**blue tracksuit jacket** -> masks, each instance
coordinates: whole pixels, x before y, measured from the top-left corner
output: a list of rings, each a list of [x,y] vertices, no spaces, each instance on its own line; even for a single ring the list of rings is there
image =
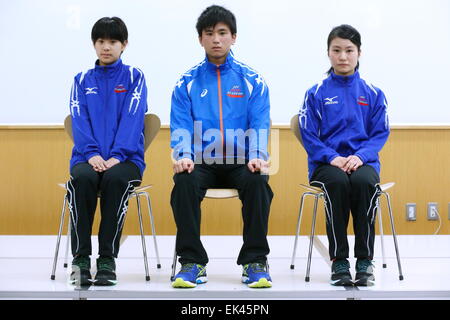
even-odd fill
[[[207,57],[200,63],[183,74],[173,90],[172,97],[170,120],[171,136],[171,146],[174,150],[173,157],[177,160],[187,157],[199,163],[202,159],[239,158],[247,160],[257,158],[268,160],[267,143],[270,124],[270,111],[269,94],[267,86],[261,75],[246,65],[236,60],[230,51],[224,64],[217,66],[209,62]]]
[[[390,132],[387,113],[387,103],[384,93],[379,89],[361,79],[358,70],[352,76],[338,76],[332,72],[327,78],[315,85],[306,92],[304,103],[299,113],[299,124],[304,146],[308,156],[309,179],[319,164],[329,164],[335,157],[340,156],[346,157],[350,155],[357,155],[363,163],[372,166],[379,174],[380,170],[379,153],[386,141]]]
[[[141,70],[123,64],[120,58],[113,65],[101,66],[96,63],[94,68],[76,75],[71,91],[70,102],[70,110],[72,118],[74,145],[70,162],[70,168],[81,162],[87,162],[92,156],[101,155],[105,161],[113,157],[122,162],[129,160],[136,164],[142,174],[145,168],[144,155],[144,137],[143,133],[145,112],[147,112],[147,91],[145,79]]]

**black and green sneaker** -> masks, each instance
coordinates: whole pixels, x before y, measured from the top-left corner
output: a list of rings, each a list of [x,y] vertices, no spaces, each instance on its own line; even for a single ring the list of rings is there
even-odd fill
[[[87,286],[92,284],[90,269],[91,265],[89,256],[75,256],[72,262],[72,271],[70,275],[69,282],[77,286]]]
[[[333,261],[332,266],[332,271],[330,283],[331,284],[335,286],[353,286],[353,283],[351,275],[349,269],[350,269],[350,265],[347,259],[337,259]]]
[[[356,266],[355,285],[358,286],[373,286],[375,283],[375,278],[373,274],[373,270],[374,266],[371,260],[367,259],[357,259]]]
[[[116,267],[115,262],[113,257],[105,256],[100,256],[97,260],[97,272],[94,280],[93,281],[94,285],[99,286],[109,286],[117,284],[116,274],[115,271]]]

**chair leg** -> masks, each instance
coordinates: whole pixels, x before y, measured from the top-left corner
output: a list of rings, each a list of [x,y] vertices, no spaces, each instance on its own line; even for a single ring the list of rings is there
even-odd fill
[[[177,261],[177,254],[176,249],[175,247],[174,252],[172,267],[172,270],[170,280],[173,281],[174,281]]]
[[[140,232],[142,245],[144,260],[145,271],[146,277],[146,281],[149,281],[150,279],[148,268],[148,261],[146,248],[145,237],[142,220],[141,208],[140,201],[140,195],[136,194],[137,207],[139,222]]]
[[[389,213],[391,226],[393,238],[394,240],[396,254],[398,266],[399,274],[399,280],[403,280],[404,279],[402,271],[400,259],[399,252],[396,235],[391,205],[389,194],[385,192],[383,192],[387,200]]]
[[[68,256],[69,248],[71,240],[71,225],[72,225],[71,221],[71,217],[69,215],[68,224],[68,228],[66,238],[66,245],[64,263],[64,268],[67,268],[68,266]]]
[[[307,268],[306,272],[305,281],[308,282],[310,281],[310,269],[312,252],[313,244],[315,233],[315,225],[316,221],[317,209],[318,200],[319,196],[315,195],[314,207],[313,212],[312,222],[310,238],[309,250],[308,257]]]
[[[307,194],[305,193],[303,193],[300,203],[299,212],[297,223],[295,239],[294,243],[294,247],[291,262],[290,269],[294,269],[295,266],[294,266],[296,254],[298,239],[300,232],[301,221],[303,208],[304,200],[304,199]]]
[[[65,195],[64,198],[62,210],[61,214],[60,223],[57,239],[53,264],[53,267],[51,276],[51,280],[55,280],[55,274],[57,263],[59,249],[61,236],[62,232],[63,224],[64,224],[65,212],[67,201],[67,195]]]
[[[376,206],[377,210],[376,211],[378,214],[379,226],[381,242],[382,256],[382,267],[384,268],[388,267],[387,266],[385,259],[385,256],[384,237],[382,218],[382,214],[380,202],[380,198],[378,196],[378,199],[376,201]]]
[[[153,215],[152,210],[151,202],[149,194],[146,192],[142,192],[142,194],[144,194],[147,200],[147,204],[149,211],[150,222],[151,226],[153,239],[155,250],[156,257],[157,261],[157,268],[160,269],[161,267],[159,252],[157,244],[155,227]]]

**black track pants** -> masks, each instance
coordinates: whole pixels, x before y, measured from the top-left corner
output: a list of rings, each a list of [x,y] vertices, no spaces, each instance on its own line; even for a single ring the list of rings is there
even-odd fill
[[[331,260],[336,259],[349,258],[349,247],[347,237],[347,230],[350,212],[352,213],[355,242],[354,254],[356,258],[366,258],[373,259],[374,250],[376,205],[377,195],[375,184],[379,183],[379,175],[371,166],[365,165],[357,169],[354,173],[348,174],[336,167],[329,165],[321,165],[313,173],[310,183],[315,186],[320,187],[325,191],[325,199],[327,204],[326,217],[326,226],[329,243],[329,252]]]
[[[74,166],[71,171],[71,177],[67,184],[70,213],[72,229],[71,230],[72,255],[84,255],[88,256],[92,254],[91,239],[93,221],[97,204],[98,194],[100,194],[100,199],[101,219],[98,236],[99,246],[99,255],[117,257],[118,253],[121,234],[128,206],[128,200],[130,191],[141,183],[141,176],[139,168],[133,163],[129,161],[128,162],[120,163],[102,173],[95,172],[89,163],[81,163]]]
[[[191,173],[184,172],[174,175],[174,185],[171,196],[171,204],[177,228],[176,249],[180,263],[197,263],[205,265],[208,263],[208,257],[200,239],[201,202],[208,188],[238,188],[239,197],[242,202],[243,232],[243,244],[236,262],[241,265],[252,262],[265,262],[269,251],[269,246],[267,241],[268,221],[271,201],[274,196],[268,182],[268,176],[250,172],[246,165],[216,164],[211,165],[197,164]]]

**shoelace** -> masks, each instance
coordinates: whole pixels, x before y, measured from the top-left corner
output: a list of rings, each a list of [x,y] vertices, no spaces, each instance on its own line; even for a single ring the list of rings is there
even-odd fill
[[[82,257],[77,257],[73,262],[72,264],[79,267],[81,269],[89,269],[90,267],[88,258]]]
[[[109,258],[99,258],[98,261],[98,270],[101,270],[114,271],[114,265],[113,261]]]
[[[261,272],[266,272],[266,269],[264,264],[260,263],[251,263],[246,266],[245,271],[247,271],[249,267],[250,268],[256,273]]]
[[[335,262],[334,266],[333,266],[335,273],[343,273],[348,271],[349,267],[347,261],[344,260],[342,261]]]
[[[373,268],[374,266],[370,260],[367,259],[363,260],[357,261],[357,271],[360,272],[367,272],[368,268],[371,267]]]

